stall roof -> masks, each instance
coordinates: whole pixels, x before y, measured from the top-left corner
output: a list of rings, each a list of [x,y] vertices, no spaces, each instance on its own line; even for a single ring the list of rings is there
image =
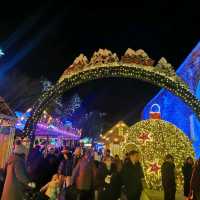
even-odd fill
[[[120,121],[116,124],[109,130],[102,135],[105,137],[107,137],[117,133],[118,135],[118,131],[120,127],[122,127],[124,131],[125,130],[129,128],[126,123],[122,122],[124,121]]]

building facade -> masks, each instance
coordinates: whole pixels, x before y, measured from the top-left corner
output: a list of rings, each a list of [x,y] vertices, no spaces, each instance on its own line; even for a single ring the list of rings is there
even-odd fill
[[[159,104],[160,108],[161,116],[162,119],[168,121],[172,123],[182,130],[191,140],[195,149],[196,157],[200,157],[200,121],[195,115],[191,108],[184,103],[181,99],[165,89],[161,89],[161,91],[152,99],[148,103],[143,110],[141,118],[144,119],[149,119],[149,113],[153,104]],[[187,83],[191,91],[196,97],[200,99],[200,41],[196,46],[181,65],[177,70],[177,74]]]

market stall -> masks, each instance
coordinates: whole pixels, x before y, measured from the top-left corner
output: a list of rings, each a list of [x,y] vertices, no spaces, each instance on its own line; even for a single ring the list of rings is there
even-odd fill
[[[8,157],[12,150],[13,146],[14,137],[15,133],[15,123],[16,119],[13,113],[2,97],[0,97],[0,168],[4,168],[6,162]]]
[[[72,126],[68,121],[68,124],[63,124],[59,118],[55,118],[53,117],[45,111],[44,111],[42,116],[37,125],[35,133],[35,142],[38,144],[42,144],[46,142],[47,142],[52,145],[59,146],[57,147],[64,145],[70,146],[74,146],[79,140],[81,136],[82,131],[83,130],[72,127]],[[17,111],[15,112],[17,117],[16,129],[19,130],[23,130],[26,122],[29,116],[30,116],[31,108],[30,108],[24,113]]]
[[[101,142],[104,143],[106,148],[110,149],[112,155],[119,155],[121,159],[122,159],[124,155],[123,155],[121,147],[122,142],[124,141],[126,132],[129,127],[122,121],[120,121],[104,134],[99,136],[101,136]]]

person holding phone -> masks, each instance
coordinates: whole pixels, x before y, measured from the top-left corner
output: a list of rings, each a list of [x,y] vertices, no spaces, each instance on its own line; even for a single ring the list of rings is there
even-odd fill
[[[129,151],[129,158],[126,163],[125,161],[123,168],[122,169],[121,175],[125,191],[126,196],[128,200],[140,200],[143,189],[144,181],[145,183],[143,169],[140,163],[140,155],[138,151],[134,150],[133,149],[130,153]]]
[[[107,155],[104,159],[99,165],[97,173],[97,178],[99,183],[98,188],[98,200],[103,200],[107,199],[112,200],[116,200],[120,198],[121,192],[121,178],[116,166],[115,163],[113,163],[111,156]]]

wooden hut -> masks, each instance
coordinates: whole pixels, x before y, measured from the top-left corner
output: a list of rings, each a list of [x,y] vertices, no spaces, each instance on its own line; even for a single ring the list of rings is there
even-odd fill
[[[122,150],[121,148],[121,144],[124,140],[126,136],[126,131],[127,131],[129,127],[122,121],[119,121],[117,124],[112,127],[112,128],[102,135],[100,135],[101,137],[101,142],[103,142],[105,144],[106,148],[110,149],[111,153],[113,156],[117,154],[118,155],[122,158],[123,158]]]

